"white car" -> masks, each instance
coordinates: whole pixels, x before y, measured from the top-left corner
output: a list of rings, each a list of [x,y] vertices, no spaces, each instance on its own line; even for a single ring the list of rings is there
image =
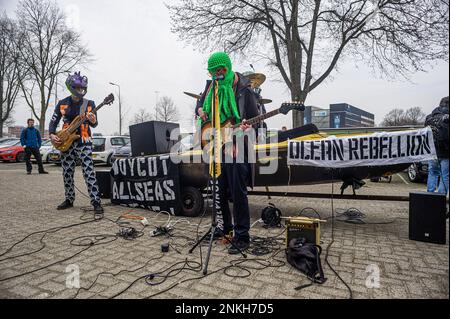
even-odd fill
[[[130,137],[126,136],[95,136],[92,138],[93,154],[92,156],[94,163],[104,163],[108,165],[108,166],[112,166],[113,160],[113,154],[114,150],[123,146],[130,142]]]
[[[49,154],[54,148],[50,140],[44,140],[41,145],[40,152],[43,164],[44,163],[49,163],[50,161]]]

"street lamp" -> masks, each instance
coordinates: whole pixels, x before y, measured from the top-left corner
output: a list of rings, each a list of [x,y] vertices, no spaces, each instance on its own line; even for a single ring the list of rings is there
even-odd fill
[[[111,82],[108,84],[114,85],[112,86],[117,86],[119,90],[119,135],[122,135],[121,131],[122,129],[122,121],[121,106],[121,102],[120,87],[119,85]]]

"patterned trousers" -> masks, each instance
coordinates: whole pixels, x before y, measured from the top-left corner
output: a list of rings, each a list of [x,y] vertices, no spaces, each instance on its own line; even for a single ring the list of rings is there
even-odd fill
[[[92,205],[100,205],[101,201],[99,195],[99,190],[95,174],[93,161],[92,158],[92,146],[90,145],[81,144],[79,140],[77,140],[72,145],[67,152],[61,152],[61,159],[63,171],[63,176],[66,200],[67,200],[73,203],[75,199],[74,179],[74,175],[76,164],[78,157],[81,161],[82,170]]]

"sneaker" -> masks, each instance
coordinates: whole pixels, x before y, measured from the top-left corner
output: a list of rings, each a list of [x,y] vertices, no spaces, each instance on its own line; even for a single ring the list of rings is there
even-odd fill
[[[240,240],[236,240],[232,239],[234,240],[232,241],[234,245],[230,245],[228,249],[228,253],[232,255],[241,253],[242,252],[249,248],[250,244],[249,241]]]
[[[68,200],[65,200],[64,202],[57,206],[57,210],[63,210],[73,207],[73,203]]]
[[[27,171],[27,175],[31,175],[31,171]]]
[[[93,205],[94,209],[94,214],[98,215],[102,215],[104,212],[103,207],[99,204],[95,204]]]
[[[40,174],[50,174],[46,171],[42,171],[40,172],[38,173]]]

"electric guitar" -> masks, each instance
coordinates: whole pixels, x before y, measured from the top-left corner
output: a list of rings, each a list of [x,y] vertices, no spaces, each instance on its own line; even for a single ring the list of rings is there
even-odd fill
[[[303,103],[297,102],[291,102],[287,103],[283,103],[280,108],[264,114],[255,117],[247,120],[245,124],[252,125],[259,123],[264,120],[274,116],[280,114],[280,113],[285,115],[291,111],[291,110],[304,111],[305,107]],[[202,124],[201,129],[201,144],[202,148],[206,146],[212,139],[214,130],[213,129],[212,121],[208,120]],[[230,141],[230,136],[225,131],[230,133],[236,129],[239,128],[240,124],[236,124],[230,119],[221,124],[222,144]]]
[[[53,146],[57,149],[62,152],[66,152],[70,147],[74,141],[80,138],[80,135],[76,134],[76,131],[85,120],[81,119],[79,114],[71,123],[68,127],[57,132],[55,134],[61,140],[61,144],[56,145],[52,142]],[[92,112],[92,113],[96,114],[99,109],[105,105],[109,105],[114,102],[114,98],[113,94],[109,94],[102,103],[97,106]]]

